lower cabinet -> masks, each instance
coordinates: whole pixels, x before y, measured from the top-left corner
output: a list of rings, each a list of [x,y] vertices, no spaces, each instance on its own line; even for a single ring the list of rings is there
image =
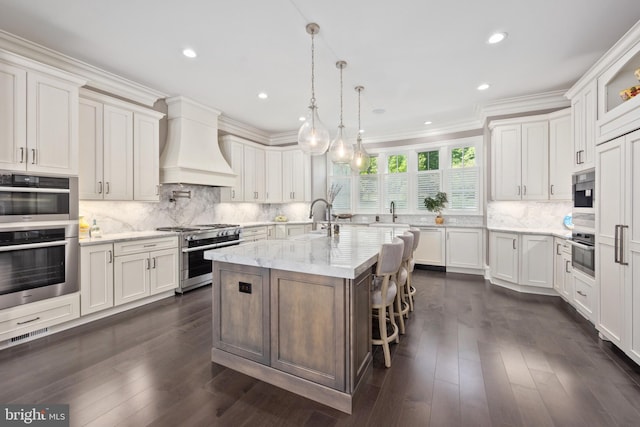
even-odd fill
[[[85,315],[178,288],[178,237],[167,237],[165,238],[144,239],[84,246],[81,249],[81,314]]]
[[[275,227],[275,239],[286,239],[291,237],[308,233],[312,230],[312,224],[276,224]]]
[[[490,265],[492,282],[500,284],[501,281],[523,286],[542,288],[553,288],[553,275],[554,271],[553,260],[553,237],[546,235],[509,233],[503,232],[491,232],[490,239]]]
[[[456,228],[432,227],[434,228],[420,228],[420,240],[415,252],[415,259],[417,264],[446,267],[447,271],[477,274],[484,274],[484,259],[483,255],[484,237],[484,230],[480,228],[468,228],[464,227]]]
[[[554,238],[554,288],[559,295],[568,302],[573,304],[573,281],[571,253],[571,247],[566,239],[558,238]]]
[[[418,264],[437,266],[445,266],[445,259],[446,255],[445,250],[445,234],[446,230],[443,228],[420,228],[420,239],[414,255],[415,261]]]
[[[594,300],[595,296],[594,290],[595,286],[595,279],[582,273],[581,271],[574,270],[572,275],[573,283],[573,304],[577,311],[585,317],[585,318],[593,323],[597,319],[594,319],[594,311],[595,304]]]

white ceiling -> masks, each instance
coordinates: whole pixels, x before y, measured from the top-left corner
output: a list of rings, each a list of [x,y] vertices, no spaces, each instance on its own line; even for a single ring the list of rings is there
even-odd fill
[[[362,126],[365,130],[364,138],[427,131],[424,120],[432,121],[431,129],[474,120],[480,107],[495,100],[567,89],[640,18],[640,0],[469,0],[465,1],[387,0],[185,0],[179,1],[135,0],[92,1],[82,0],[0,0],[0,28],[9,32],[173,96],[183,95],[222,111],[224,115],[272,134],[295,131],[299,127],[298,116],[305,115],[310,96],[310,37],[305,30],[306,23],[317,22],[322,29],[316,39],[316,96],[321,118],[334,135],[339,115],[339,74],[334,62],[342,60],[349,62],[344,72],[344,122],[351,137],[357,126],[357,96],[353,86],[363,85]],[[506,31],[510,37],[500,45],[488,45],[485,40],[495,31]],[[198,58],[189,60],[180,53],[185,46],[197,50]],[[475,89],[482,81],[492,84],[490,89],[481,93]],[[256,98],[260,90],[270,94],[266,102]],[[374,114],[373,109],[385,109],[384,114]]]

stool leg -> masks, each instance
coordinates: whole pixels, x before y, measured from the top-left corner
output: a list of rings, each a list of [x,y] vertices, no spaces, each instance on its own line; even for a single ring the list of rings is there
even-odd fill
[[[408,297],[410,308],[410,312],[414,312],[414,302],[412,294],[411,296],[412,276],[412,272],[409,272],[407,276],[406,289]]]
[[[395,321],[395,316],[394,312],[393,303],[387,307],[389,311],[389,316],[394,332],[398,327]],[[395,342],[399,345],[399,332],[396,336]]]
[[[391,366],[391,362],[389,346],[387,335],[386,320],[386,310],[384,306],[378,308],[378,313],[380,334],[383,350],[385,362],[385,365],[387,368]]]
[[[400,288],[399,287],[394,303],[395,302],[396,306],[395,308],[398,314],[399,322],[399,326],[400,332],[401,334],[405,334],[405,330],[404,317],[402,313],[402,293]]]

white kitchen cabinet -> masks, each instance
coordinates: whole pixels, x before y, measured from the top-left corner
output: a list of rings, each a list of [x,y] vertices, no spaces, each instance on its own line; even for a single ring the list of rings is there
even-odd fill
[[[265,177],[265,150],[251,146],[245,145],[243,148],[244,163],[243,167],[244,177],[244,201],[263,203],[265,200],[266,182]]]
[[[235,137],[229,136],[224,136],[221,140],[221,147],[225,158],[236,175],[234,186],[228,187],[221,187],[221,201],[226,202],[239,202],[244,201],[244,145],[237,141]]]
[[[245,243],[256,242],[254,241],[264,240],[268,239],[268,235],[269,227],[267,226],[253,226],[249,227],[243,227],[242,232],[242,239]]]
[[[104,244],[85,246],[81,247],[80,260],[80,275],[81,279],[80,284],[81,295],[80,302],[80,311],[82,316],[106,309],[114,306],[114,281],[113,258],[113,243]]]
[[[152,295],[174,289],[178,287],[178,244],[177,237],[166,237],[168,238],[146,239],[114,243],[114,304],[118,305],[137,300]]]
[[[573,144],[571,136],[571,109],[566,109],[559,112],[550,114],[549,127],[549,199],[554,200],[572,200],[572,189],[571,182],[573,166],[572,162]]]
[[[522,234],[502,232],[490,232],[490,265],[492,282],[502,285],[511,286],[503,282],[519,285],[520,289],[525,290],[529,287],[542,288],[553,288],[554,267],[553,262],[553,238],[547,235],[531,234]],[[539,289],[535,292],[546,292]]]
[[[571,247],[566,239],[558,238],[554,238],[554,288],[559,295],[568,302],[573,305],[573,279],[571,262]]]
[[[571,277],[573,281],[572,288],[573,286],[573,305],[580,314],[584,316],[588,320],[592,322],[594,321],[593,310],[595,306],[595,293],[594,286],[595,282],[593,278],[575,269]]]
[[[283,179],[282,156],[282,152],[273,150],[267,150],[265,154],[265,162],[266,188],[265,203],[279,203],[283,202]]]
[[[446,263],[447,271],[455,271],[458,269],[469,269],[478,270],[483,269],[484,260],[483,253],[484,241],[483,237],[484,233],[482,229],[464,228],[446,228]]]
[[[159,200],[159,121],[163,114],[100,94],[83,89],[79,103],[80,117],[79,133],[81,137],[80,158],[79,196],[81,200],[130,200],[153,201]]]
[[[596,141],[595,134],[596,130],[597,106],[597,86],[595,80],[587,85],[571,99],[572,123],[573,155],[572,154],[574,172],[592,169],[595,163],[595,151]]]
[[[63,175],[78,175],[78,87],[85,82],[64,72],[51,68],[51,75],[42,71],[46,67],[21,58],[21,65],[0,61],[0,167],[7,170],[39,172]],[[41,71],[33,70],[23,64],[32,64]]]
[[[414,257],[416,264],[439,266],[446,266],[446,243],[445,236],[446,230],[443,228],[424,228],[420,227],[420,239],[417,247],[414,253]]]
[[[305,224],[276,224],[275,227],[275,239],[287,239],[294,236],[305,234],[306,232]]]
[[[513,283],[517,283],[519,279],[519,235],[514,233],[494,232],[490,232],[490,259],[491,277]]]
[[[272,226],[267,226],[267,238],[268,240],[277,238],[276,237],[276,226],[274,225],[270,225]]]
[[[310,162],[309,157],[304,154],[301,150],[290,150],[282,152],[282,167],[283,175],[282,179],[283,185],[283,202],[300,202],[309,201],[309,191],[306,187],[310,187]]]
[[[640,363],[640,268],[640,169],[640,130],[597,146],[596,153],[596,192],[599,196],[596,206],[596,269],[594,307],[597,328],[603,337],[615,344],[637,363]]]
[[[549,124],[547,119],[528,119],[524,122],[514,119],[491,122],[490,127],[492,131],[492,195],[494,200],[548,200],[549,136]]]

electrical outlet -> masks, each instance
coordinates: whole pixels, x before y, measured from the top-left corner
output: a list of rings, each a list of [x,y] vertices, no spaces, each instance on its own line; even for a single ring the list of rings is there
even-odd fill
[[[243,282],[239,282],[239,292],[244,293],[251,294],[252,292],[252,285],[251,283]]]

